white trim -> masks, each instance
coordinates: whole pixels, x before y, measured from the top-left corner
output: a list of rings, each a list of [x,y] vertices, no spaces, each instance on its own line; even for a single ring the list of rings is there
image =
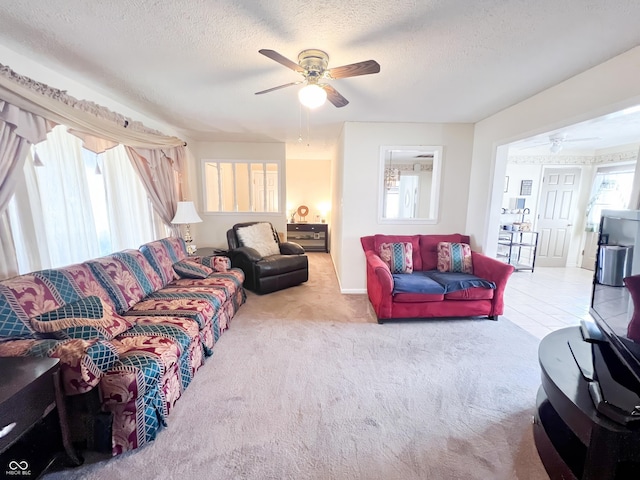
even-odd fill
[[[339,291],[343,294],[366,294],[367,292],[367,290],[365,289],[361,289],[357,288],[359,289],[342,289]]]

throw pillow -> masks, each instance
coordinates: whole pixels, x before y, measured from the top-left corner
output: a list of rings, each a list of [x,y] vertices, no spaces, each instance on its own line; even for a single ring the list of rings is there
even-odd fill
[[[32,327],[46,338],[65,339],[95,339],[110,340],[130,328],[129,322],[114,312],[111,306],[95,295],[65,305],[57,309],[29,319]]]
[[[473,270],[471,249],[469,245],[464,243],[440,242],[437,247],[437,258],[438,256],[437,270],[441,272],[452,272],[473,274]]]
[[[213,269],[212,269],[207,266],[188,260],[184,260],[173,264],[173,268],[180,278],[189,278],[202,279],[207,277],[213,273]]]
[[[271,225],[268,223],[256,223],[256,224],[245,227],[238,228],[236,233],[243,246],[253,248],[263,257],[279,254],[280,252],[279,246],[274,236]]]
[[[221,255],[213,255],[211,256],[202,256],[193,258],[193,261],[213,269],[214,272],[228,272],[231,268],[231,261],[228,257]]]
[[[409,273],[413,273],[413,266],[412,255],[413,253],[412,244],[408,242],[403,242],[401,243],[382,243],[379,248],[379,256],[389,267],[392,274]]]

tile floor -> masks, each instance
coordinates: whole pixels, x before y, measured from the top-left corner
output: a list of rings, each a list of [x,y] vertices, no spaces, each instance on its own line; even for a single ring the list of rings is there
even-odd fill
[[[590,319],[589,312],[593,272],[588,270],[575,267],[561,268],[537,267],[533,273],[526,271],[514,272],[508,282],[505,294],[505,309],[504,316],[540,339],[552,331],[568,326],[579,325],[581,318]]]

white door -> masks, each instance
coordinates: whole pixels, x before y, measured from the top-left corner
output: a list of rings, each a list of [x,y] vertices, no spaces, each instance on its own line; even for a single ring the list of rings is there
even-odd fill
[[[549,267],[565,267],[571,240],[573,221],[575,215],[574,208],[577,206],[581,168],[564,169],[558,168],[548,168],[544,173],[537,227],[539,233],[538,246],[536,258],[536,266]]]

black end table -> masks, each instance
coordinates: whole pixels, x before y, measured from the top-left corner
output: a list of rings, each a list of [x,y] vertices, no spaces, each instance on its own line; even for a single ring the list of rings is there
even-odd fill
[[[67,456],[67,461],[76,466],[82,463],[71,443],[64,397],[61,384],[59,360],[54,358],[24,357],[0,357],[0,476],[23,478],[36,478],[52,465],[63,449]],[[51,438],[52,431],[56,438]],[[57,414],[51,415],[56,410]]]

